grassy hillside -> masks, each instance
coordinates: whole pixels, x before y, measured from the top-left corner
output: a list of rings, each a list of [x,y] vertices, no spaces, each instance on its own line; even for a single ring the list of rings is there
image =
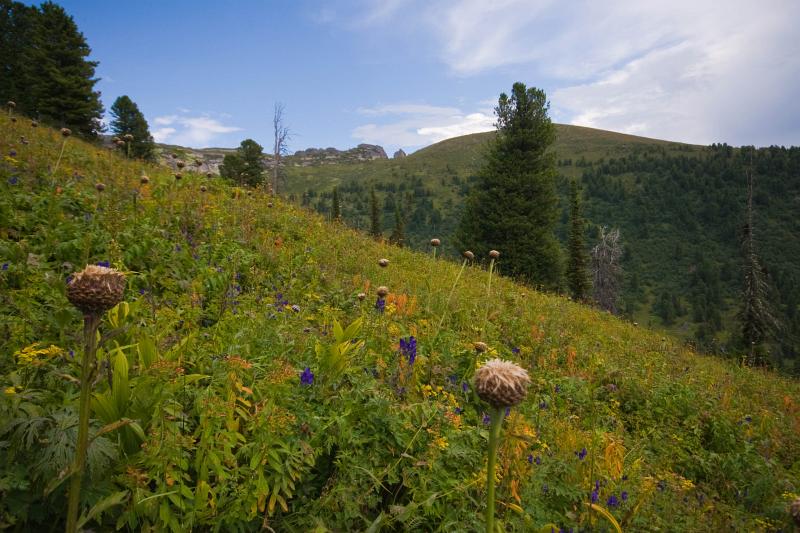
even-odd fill
[[[618,306],[629,319],[667,331],[714,353],[731,354],[738,346],[737,302],[741,286],[739,232],[744,219],[746,173],[752,164],[755,178],[756,233],[759,250],[774,288],[773,313],[780,320],[766,357],[788,373],[800,372],[800,274],[800,223],[796,217],[800,180],[800,148],[764,148],[752,153],[722,145],[704,147],[661,141],[587,128],[559,125],[554,149],[558,163],[562,215],[556,230],[561,240],[566,242],[568,215],[567,193],[569,180],[576,179],[583,188],[584,210],[589,223],[587,243],[593,247],[600,226],[620,228],[625,251],[622,267],[626,278]],[[464,136],[432,145],[403,159],[332,167],[288,168],[287,184],[294,200],[327,215],[332,187],[339,187],[344,222],[356,228],[369,227],[369,189],[375,186],[381,205],[385,235],[389,234],[395,222],[395,206],[399,206],[406,223],[407,244],[423,251],[432,235],[443,239],[447,253],[457,258],[453,237],[465,199],[481,164],[481,155],[492,133]]]
[[[692,353],[674,340],[566,300],[532,291],[499,277],[487,297],[487,271],[459,264],[380,244],[285,203],[189,173],[177,182],[166,169],[129,162],[70,137],[56,173],[51,172],[63,143],[56,132],[1,118],[0,128],[0,525],[19,531],[60,529],[65,514],[65,484],[58,484],[73,454],[79,377],[81,318],[65,299],[65,277],[87,263],[106,261],[128,274],[125,304],[109,312],[101,326],[104,362],[94,383],[93,422],[84,504],[94,507],[86,526],[97,530],[346,531],[480,531],[485,500],[486,408],[473,393],[471,379],[476,366],[492,356],[510,359],[527,368],[533,381],[527,400],[506,415],[498,469],[497,511],[507,531],[611,530],[610,522],[587,505],[593,500],[629,531],[768,531],[791,528],[787,505],[800,491],[800,386],[796,381]],[[417,338],[416,357],[400,352],[399,339]],[[378,285],[391,289],[383,313],[375,308]],[[489,353],[476,354],[473,342],[486,341]],[[381,256],[391,261],[385,270],[376,265]]]

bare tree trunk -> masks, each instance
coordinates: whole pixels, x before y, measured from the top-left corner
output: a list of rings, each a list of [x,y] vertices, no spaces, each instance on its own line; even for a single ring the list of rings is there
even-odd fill
[[[617,303],[621,273],[620,259],[622,254],[620,243],[620,234],[618,229],[614,229],[607,233],[603,226],[600,230],[600,241],[592,250],[592,266],[594,298],[601,308],[615,314],[617,313]]]
[[[273,196],[278,194],[278,185],[281,160],[282,156],[287,154],[287,142],[290,137],[290,130],[285,126],[283,117],[284,109],[283,104],[278,102],[274,104],[273,125],[274,136],[273,157],[273,166],[271,190],[270,192]]]

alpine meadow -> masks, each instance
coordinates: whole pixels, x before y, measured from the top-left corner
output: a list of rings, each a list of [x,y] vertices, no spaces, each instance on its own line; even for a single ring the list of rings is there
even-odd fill
[[[770,125],[787,146],[769,145],[731,119],[713,123],[753,138],[736,146],[690,134],[663,141],[658,126],[685,115],[655,113],[668,86],[625,86],[691,31],[722,48],[732,42],[687,19],[706,16],[687,4],[670,8],[687,16],[682,30],[670,29],[671,18],[650,5],[641,12],[659,19],[659,30],[615,7],[597,21],[605,42],[592,27],[532,0],[511,0],[509,10],[465,2],[399,3],[264,6],[252,1],[220,8],[202,0],[189,12],[171,5],[30,4],[0,0],[0,462],[0,531],[258,532],[788,532],[800,529],[800,150],[781,120]],[[537,34],[548,54],[580,35],[597,50],[564,59],[495,48],[523,30]],[[719,69],[686,64],[676,93],[688,95],[691,76],[701,71],[703,92]],[[576,124],[637,113],[626,133]],[[391,45],[401,44],[418,76],[410,77]],[[752,26],[783,36],[783,27],[752,16]],[[288,150],[301,142],[346,146],[358,147]],[[555,39],[542,30],[542,19],[564,35]]]

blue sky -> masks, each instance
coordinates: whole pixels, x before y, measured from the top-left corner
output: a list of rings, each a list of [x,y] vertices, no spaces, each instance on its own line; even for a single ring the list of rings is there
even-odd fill
[[[408,152],[449,137],[492,129],[492,109],[499,95],[517,81],[545,89],[551,102],[551,115],[555,121],[686,142],[800,146],[800,41],[794,28],[800,19],[800,3],[795,0],[729,0],[725,2],[701,0],[602,1],[513,0],[255,1],[127,1],[63,0],[59,2],[74,17],[93,50],[102,98],[107,109],[118,95],[127,94],[141,107],[157,140],[196,147],[235,146],[246,137],[271,147],[271,121],[274,102],[284,103],[286,122],[293,134],[289,150],[331,146],[343,149],[363,142],[383,145],[389,153],[401,147]]]

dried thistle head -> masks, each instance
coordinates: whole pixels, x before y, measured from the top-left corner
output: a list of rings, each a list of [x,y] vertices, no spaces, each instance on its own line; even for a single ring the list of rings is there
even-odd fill
[[[9,100],[6,105],[9,109],[13,109],[16,107],[16,103],[13,101]]]
[[[176,180],[181,180],[182,178],[182,174],[180,173],[175,173],[174,176]]]
[[[38,127],[38,122],[36,120],[32,120],[31,123],[31,127],[36,128]]]
[[[114,269],[96,265],[88,265],[81,271],[73,274],[67,285],[67,297],[72,304],[86,315],[98,315],[115,306],[122,300],[126,282],[124,274]]]
[[[272,202],[268,202],[267,206],[268,208],[272,208],[273,207],[273,203]]]
[[[123,135],[123,140],[127,142],[133,141],[134,140],[134,136],[132,134],[128,133],[128,134]]]
[[[146,175],[142,175],[140,178],[140,183],[144,185],[148,184],[150,180],[148,176]]]
[[[436,238],[434,238],[430,240],[430,245],[433,247],[437,247],[441,245],[441,243],[440,239]]]
[[[494,259],[498,259],[500,256],[500,252],[496,250],[490,250],[489,254],[488,254],[490,258]]]
[[[99,192],[103,192],[105,189],[105,185],[102,183],[99,182],[95,184],[95,189]]]
[[[498,359],[492,359],[476,370],[475,377],[475,388],[480,398],[496,408],[510,407],[518,404],[523,401],[527,393],[527,389],[530,383],[530,378],[526,370],[511,362]]]
[[[185,167],[185,163],[182,161],[180,160],[176,162],[176,165],[178,169],[181,169]]]
[[[480,341],[476,341],[473,345],[476,352],[480,353],[484,353],[488,351],[488,347],[486,343]]]
[[[471,261],[473,261],[475,257],[473,252],[468,250],[464,250],[466,251],[462,252],[463,257]]]
[[[363,292],[359,292],[357,296],[358,300],[362,301],[366,298],[366,294]]]
[[[377,295],[381,298],[384,298],[389,292],[389,291],[388,287],[384,286],[379,286],[376,291]]]
[[[125,141],[119,139],[115,141],[115,143],[118,147],[122,147],[125,146]]]
[[[378,265],[383,268],[386,268],[389,264],[389,260],[385,258],[382,258],[378,260]]]
[[[206,186],[205,185],[201,185],[200,187],[200,191],[202,192],[206,192],[207,190]]]
[[[71,131],[69,128],[61,128],[60,131],[61,135],[66,138],[70,136],[72,132]]]

